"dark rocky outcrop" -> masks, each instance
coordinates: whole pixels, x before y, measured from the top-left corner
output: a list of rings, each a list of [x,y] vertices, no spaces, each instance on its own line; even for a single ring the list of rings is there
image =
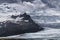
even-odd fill
[[[16,19],[18,17],[23,17],[22,20],[23,21],[17,21],[16,23],[9,21],[4,22],[0,22],[0,26],[3,26],[1,27],[0,28],[0,37],[8,36],[13,35],[21,34],[24,33],[35,32],[43,30],[44,28],[41,27],[32,20],[30,16],[25,13],[23,15],[13,16],[10,17]]]
[[[35,1],[33,0],[21,0],[23,3],[23,1],[30,2]]]

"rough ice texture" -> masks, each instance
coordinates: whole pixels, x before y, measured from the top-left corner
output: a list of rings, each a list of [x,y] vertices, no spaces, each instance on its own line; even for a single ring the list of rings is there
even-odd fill
[[[6,21],[6,20],[15,20],[11,18],[11,15],[18,15],[22,13],[27,12],[31,17],[36,22],[38,23],[52,24],[53,25],[54,23],[60,23],[60,0],[57,1],[57,0],[45,0],[45,1],[44,0],[42,1],[42,0],[36,0],[31,3],[31,2],[24,2],[22,3],[22,2],[18,2],[18,3],[12,3],[13,4],[3,3],[0,5],[0,12],[1,14],[0,14],[0,22]],[[60,29],[58,29],[56,30],[56,29],[50,29],[50,30],[48,30],[49,32],[47,32],[47,30],[45,30],[44,32],[41,33],[45,33],[45,31],[46,31],[46,34],[44,34],[45,36],[42,37],[46,37],[46,34],[48,34],[47,37],[51,38],[48,35],[50,35],[51,33],[53,34],[53,35],[51,35],[52,36],[54,35],[55,37],[60,37],[58,35],[60,35]],[[57,33],[55,34],[55,32]],[[57,36],[56,34],[58,34]],[[32,38],[34,37],[32,36]],[[40,34],[40,32],[39,33]],[[30,36],[30,34],[29,35]],[[50,26],[49,27],[50,27]],[[54,27],[54,26],[53,27]],[[59,26],[60,27],[60,26]],[[52,33],[53,32],[53,33]],[[56,36],[55,35],[56,35]],[[38,37],[39,37],[39,36]]]

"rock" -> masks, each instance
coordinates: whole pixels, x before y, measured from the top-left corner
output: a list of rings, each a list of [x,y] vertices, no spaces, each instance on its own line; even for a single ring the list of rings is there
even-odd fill
[[[23,3],[23,1],[30,2],[35,1],[33,0],[21,0]]]
[[[18,15],[16,16],[12,15],[11,18],[15,19],[19,16]]]
[[[35,32],[43,30],[44,28],[41,27],[32,20],[30,16],[25,13],[22,15],[10,17],[12,18],[23,17],[22,21],[18,21],[15,23],[10,21],[10,20],[5,22],[1,22],[0,24],[2,27],[0,29],[0,37],[8,36],[13,35],[21,34],[26,33]]]

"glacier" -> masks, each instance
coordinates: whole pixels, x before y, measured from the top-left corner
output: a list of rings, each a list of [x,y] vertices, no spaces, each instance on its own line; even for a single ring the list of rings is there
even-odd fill
[[[21,0],[17,0],[17,1],[16,0],[13,1],[11,0],[9,1],[9,2],[5,0],[2,1],[2,0],[0,0],[0,2],[1,4],[0,4],[0,22],[2,22],[7,20],[16,20],[11,18],[12,15],[18,15],[22,13],[22,14],[26,12],[27,14],[29,14],[33,20],[40,25],[40,24],[46,24],[47,25],[49,24],[49,25],[53,25],[53,27],[49,26],[44,28],[46,28],[46,30],[40,32],[36,32],[36,33],[26,33],[26,34],[22,34],[22,36],[21,35],[14,35],[14,36],[10,36],[6,38],[27,38],[28,39],[28,38],[38,38],[39,39],[39,38],[43,38],[43,40],[49,40],[49,39],[53,39],[53,40],[60,40],[60,27],[59,24],[60,24],[60,0],[57,1],[57,0],[34,0],[35,1],[29,2],[29,1],[27,2],[26,1],[21,2]],[[55,28],[54,25],[58,25]],[[10,1],[12,1],[12,3]],[[58,26],[58,28],[57,27]],[[56,23],[56,24],[55,24]],[[44,26],[43,26],[44,27]],[[58,28],[59,28],[59,29]],[[55,39],[56,38],[56,39]],[[37,39],[36,40],[37,40]]]

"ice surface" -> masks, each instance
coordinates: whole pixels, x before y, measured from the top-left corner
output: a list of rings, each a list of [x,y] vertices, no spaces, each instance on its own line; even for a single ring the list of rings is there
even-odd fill
[[[2,22],[8,20],[15,20],[10,17],[13,15],[17,15],[22,14],[26,12],[28,13],[26,14],[29,14],[34,21],[38,23],[48,23],[46,24],[51,23],[49,24],[56,23],[60,23],[60,2],[59,4],[60,1],[54,0],[50,0],[52,1],[47,0],[47,3],[44,3],[40,0],[36,0],[31,3],[32,2],[25,2],[25,0],[22,4],[22,2],[18,3],[10,3],[12,4],[8,3],[4,3],[0,4],[0,22]],[[11,36],[11,38],[59,38],[60,36],[60,29],[47,29],[49,30],[45,30],[40,32],[32,33],[28,33],[24,34],[21,36],[22,35]],[[16,21],[21,19],[17,18]],[[54,7],[50,7],[50,6],[51,5],[52,6],[56,6]],[[49,4],[50,4],[49,6],[48,3]]]
[[[25,2],[25,0],[22,4],[22,2],[20,3],[10,3],[12,4],[8,3],[4,3],[0,4],[0,20],[1,18],[0,23],[2,21],[6,21],[8,19],[9,20],[13,20],[9,17],[11,17],[11,15],[15,15],[24,14],[22,13],[26,12],[31,16],[33,20],[39,23],[60,23],[60,10],[59,12],[58,8],[48,8],[50,7],[46,5],[48,4],[44,4],[41,0],[36,0],[31,3],[32,2]],[[38,19],[38,20],[37,21],[37,19]]]

